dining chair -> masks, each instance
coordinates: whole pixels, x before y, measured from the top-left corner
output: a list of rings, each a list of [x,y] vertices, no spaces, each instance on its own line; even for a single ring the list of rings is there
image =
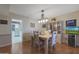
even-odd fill
[[[39,43],[39,38],[37,33],[35,32],[34,31],[32,38],[32,47],[37,47]]]
[[[33,47],[39,48],[38,49],[40,53],[43,52],[44,52],[44,51],[45,47],[44,49],[45,45],[45,40],[43,40],[44,38],[39,37],[39,34],[34,34],[33,39]]]

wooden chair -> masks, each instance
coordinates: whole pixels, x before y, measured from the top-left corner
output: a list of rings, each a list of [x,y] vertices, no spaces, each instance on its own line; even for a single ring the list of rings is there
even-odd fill
[[[42,52],[44,49],[45,42],[44,42],[43,38],[41,38],[40,39],[39,34],[35,33],[34,34],[32,38],[32,45],[34,48],[38,48],[39,52]]]

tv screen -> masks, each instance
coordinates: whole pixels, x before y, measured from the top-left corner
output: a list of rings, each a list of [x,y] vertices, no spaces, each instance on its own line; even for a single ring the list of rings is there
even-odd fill
[[[76,19],[72,20],[67,20],[66,22],[66,26],[76,26]]]

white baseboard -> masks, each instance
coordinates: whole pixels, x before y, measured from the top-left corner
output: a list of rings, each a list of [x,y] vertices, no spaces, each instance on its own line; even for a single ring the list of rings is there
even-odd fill
[[[7,44],[0,45],[0,47],[4,47],[7,46],[12,44],[10,43],[5,43]]]

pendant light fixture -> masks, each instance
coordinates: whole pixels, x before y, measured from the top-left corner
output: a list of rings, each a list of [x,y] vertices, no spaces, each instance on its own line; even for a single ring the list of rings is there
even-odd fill
[[[48,22],[48,19],[46,18],[44,18],[44,10],[41,10],[42,15],[41,13],[41,19],[38,20],[38,23],[44,23]]]

